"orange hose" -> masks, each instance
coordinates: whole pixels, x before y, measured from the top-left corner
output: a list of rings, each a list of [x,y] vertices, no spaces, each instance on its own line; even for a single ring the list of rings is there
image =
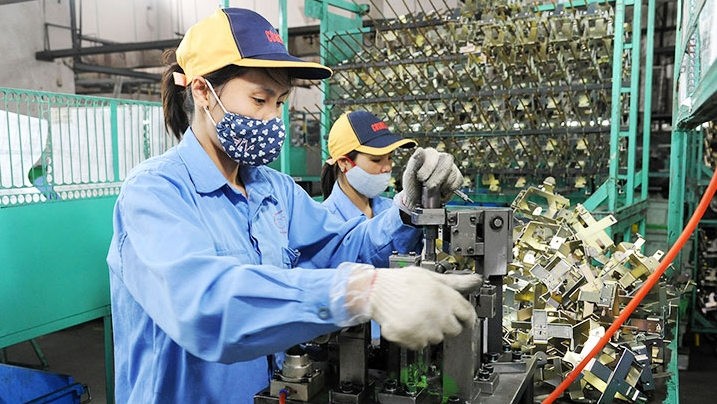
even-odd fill
[[[675,243],[665,256],[656,269],[655,272],[650,275],[646,281],[612,324],[597,344],[589,353],[568,375],[556,388],[552,393],[542,401],[542,404],[549,404],[554,402],[572,383],[582,371],[590,360],[596,356],[604,347],[609,341],[612,336],[624,323],[654,286],[689,238],[704,214],[717,189],[717,170],[716,170],[692,217]]]

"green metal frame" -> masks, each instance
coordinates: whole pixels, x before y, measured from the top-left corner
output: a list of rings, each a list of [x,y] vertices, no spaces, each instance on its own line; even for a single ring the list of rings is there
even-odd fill
[[[0,326],[0,347],[4,347],[94,319],[109,315],[109,300],[108,277],[105,260],[112,232],[111,213],[116,197],[103,197],[94,199],[83,199],[44,204],[36,204],[0,209],[0,227],[14,231],[0,231],[0,260],[3,264],[1,273],[4,280],[0,286],[0,305],[3,309],[3,320]]]
[[[288,33],[287,10],[287,5],[286,0],[279,0],[279,29],[282,40],[284,44],[288,44]],[[279,171],[291,175],[291,152],[290,147],[282,147],[279,159]],[[284,103],[282,111],[282,119],[286,124],[285,126],[286,140],[285,144],[291,146],[291,136],[290,129],[291,131],[289,107],[288,103]]]
[[[320,178],[318,175],[314,175],[307,168],[307,151],[305,147],[298,147],[293,145],[291,139],[292,135],[291,130],[291,105],[285,102],[282,111],[282,119],[285,124],[286,141],[280,152],[280,156],[276,161],[272,162],[269,166],[290,176],[297,182],[318,182]],[[288,17],[287,0],[277,0],[279,11],[279,25],[278,29],[284,43],[288,45],[289,41],[288,28]],[[224,1],[223,7],[229,7],[228,1]]]
[[[332,60],[332,55],[342,54],[347,55],[353,55],[359,49],[350,48],[348,44],[337,45],[332,39],[334,35],[340,34],[345,35],[360,35],[369,32],[369,28],[363,28],[363,22],[361,16],[368,12],[368,6],[358,4],[344,0],[305,0],[305,12],[307,16],[320,19],[320,55],[322,63],[329,65],[335,64],[338,60]],[[332,125],[330,110],[327,106],[321,114],[321,131],[320,142],[323,158],[328,158],[327,138],[329,129]],[[325,98],[331,98],[331,87],[326,79],[322,84],[322,91]],[[349,13],[349,17],[331,12],[334,8]]]
[[[707,4],[707,0],[680,0],[677,5],[677,22],[674,76],[673,129],[671,142],[669,210],[668,215],[668,244],[673,246],[684,226],[685,214],[693,212],[712,174],[710,168],[703,163],[703,132],[699,125],[717,119],[717,63],[713,62],[708,66],[703,66],[701,58],[701,46],[706,39],[715,40],[715,38],[702,38],[699,26],[700,20]],[[688,297],[690,305],[689,323],[691,331],[702,333],[717,333],[717,323],[705,318],[697,309],[697,291],[695,287]],[[693,236],[691,256],[693,263],[693,279],[697,276],[700,266],[699,244],[697,238]],[[713,220],[701,220],[699,227],[714,227],[717,223]],[[680,255],[675,260],[674,266],[680,270],[686,258]],[[717,13],[717,7],[712,11]]]
[[[619,222],[609,230],[627,240],[631,239],[633,232],[645,233],[645,213],[647,208],[650,140],[652,69],[645,69],[642,88],[640,67],[642,44],[639,35],[633,36],[629,42],[625,41],[624,25],[626,12],[632,10],[632,32],[641,32],[643,7],[642,1],[626,0],[616,0],[615,5],[614,40],[612,83],[610,147],[611,163],[607,180],[583,204],[596,215],[613,214]],[[359,51],[349,47],[346,41],[341,41],[344,49],[332,49],[336,41],[330,41],[336,35],[360,35],[370,30],[362,26],[361,15],[367,11],[364,6],[342,0],[304,0],[307,15],[321,20],[321,55],[323,63],[330,65],[337,63],[329,57],[339,54],[350,56]],[[644,47],[645,65],[652,66],[653,60],[655,13],[655,0],[647,0],[646,31]],[[476,202],[509,203],[514,195],[473,195]],[[326,154],[326,139],[330,123],[330,105],[322,113],[322,132],[321,141],[322,153]],[[621,126],[623,97],[629,97],[629,114],[627,127]],[[577,0],[561,5],[565,7],[582,7],[591,3],[606,3],[606,0]],[[555,9],[554,3],[535,6],[540,12]],[[640,132],[642,136],[642,156],[638,165],[637,151]],[[330,12],[332,7],[351,13],[352,18]],[[331,98],[331,88],[326,81],[323,85],[323,91],[326,98]],[[622,138],[627,140],[627,152],[620,151]],[[624,73],[627,63],[631,63],[629,74],[626,78]],[[644,106],[642,117],[638,116],[641,99]],[[642,128],[638,127],[641,117],[643,123]],[[630,52],[629,60],[625,53]]]
[[[610,152],[611,158],[608,177],[595,193],[584,202],[586,208],[596,214],[612,214],[619,222],[610,230],[615,234],[622,233],[623,240],[630,240],[634,231],[645,234],[648,187],[650,138],[652,77],[652,68],[645,68],[644,85],[640,88],[641,37],[633,35],[630,42],[625,41],[624,23],[628,7],[632,7],[632,33],[640,32],[642,28],[642,1],[625,1],[617,0],[615,4],[611,111]],[[654,48],[655,0],[647,0],[647,6],[645,44],[645,66],[652,66]],[[639,130],[638,124],[640,118],[638,108],[641,99],[644,103],[642,118],[642,149],[641,164],[637,165],[637,146]],[[627,127],[622,126],[622,99],[625,95],[629,97],[629,114]],[[625,54],[630,51],[630,73],[626,80],[623,74],[626,61]],[[627,139],[626,161],[621,161],[621,139]]]
[[[142,160],[163,152],[176,142],[164,130],[160,104],[156,103],[0,88],[0,147],[9,145],[8,155],[0,166],[0,241],[0,306],[2,313],[0,324],[0,349],[5,347],[98,318],[104,318],[107,401],[113,402],[113,364],[108,271],[106,257],[112,233],[112,212],[122,181],[129,170]],[[53,192],[44,192],[33,180],[40,176]]]

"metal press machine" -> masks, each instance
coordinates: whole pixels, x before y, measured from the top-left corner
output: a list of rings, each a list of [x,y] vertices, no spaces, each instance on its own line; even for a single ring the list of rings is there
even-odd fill
[[[442,343],[417,351],[408,350],[382,339],[379,346],[372,344],[369,324],[348,328],[323,339],[296,346],[287,351],[282,370],[274,374],[269,387],[255,395],[255,404],[316,403],[378,403],[385,404],[450,403],[533,403],[533,375],[541,358],[537,355],[524,355],[519,347],[504,344],[502,326],[502,282],[512,255],[512,212],[510,208],[459,206],[450,209],[441,204],[439,195],[424,189],[421,206],[410,212],[412,225],[423,227],[425,246],[422,255],[393,253],[389,265],[399,270],[403,266],[416,265],[435,272],[462,274],[476,272],[485,277],[482,287],[466,296],[475,308],[478,319],[472,327],[465,327],[459,335],[445,339]]]

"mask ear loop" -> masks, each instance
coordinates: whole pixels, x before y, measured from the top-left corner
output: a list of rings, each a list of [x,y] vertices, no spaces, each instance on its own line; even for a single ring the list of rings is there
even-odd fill
[[[341,156],[346,159],[350,162],[351,166],[351,168],[355,167],[358,165],[347,155]],[[342,173],[347,173],[345,172],[349,170],[348,169],[346,170],[342,170],[341,169]]]
[[[210,82],[206,79],[205,78],[205,82],[214,96],[217,102],[220,106],[220,107],[226,115],[228,112],[224,106],[223,105],[213,87]],[[209,117],[209,118],[215,126],[218,124],[216,123],[211,115],[207,106],[206,107],[205,105],[204,110]]]

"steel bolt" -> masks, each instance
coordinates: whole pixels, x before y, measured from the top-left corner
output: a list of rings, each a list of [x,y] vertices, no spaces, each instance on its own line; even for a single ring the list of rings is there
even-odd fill
[[[396,379],[388,379],[384,384],[384,390],[387,392],[392,393],[396,391],[397,390],[398,384]]]
[[[483,355],[484,362],[490,362],[488,363],[497,362],[500,356],[500,353],[496,352],[488,352]]]
[[[512,360],[515,361],[520,361],[522,358],[522,352],[519,350],[513,350],[512,353]]]
[[[494,230],[497,230],[503,227],[504,223],[503,218],[499,216],[496,216],[491,220],[490,225]]]
[[[350,381],[341,381],[339,385],[339,390],[343,393],[350,393],[354,391],[354,384]]]

